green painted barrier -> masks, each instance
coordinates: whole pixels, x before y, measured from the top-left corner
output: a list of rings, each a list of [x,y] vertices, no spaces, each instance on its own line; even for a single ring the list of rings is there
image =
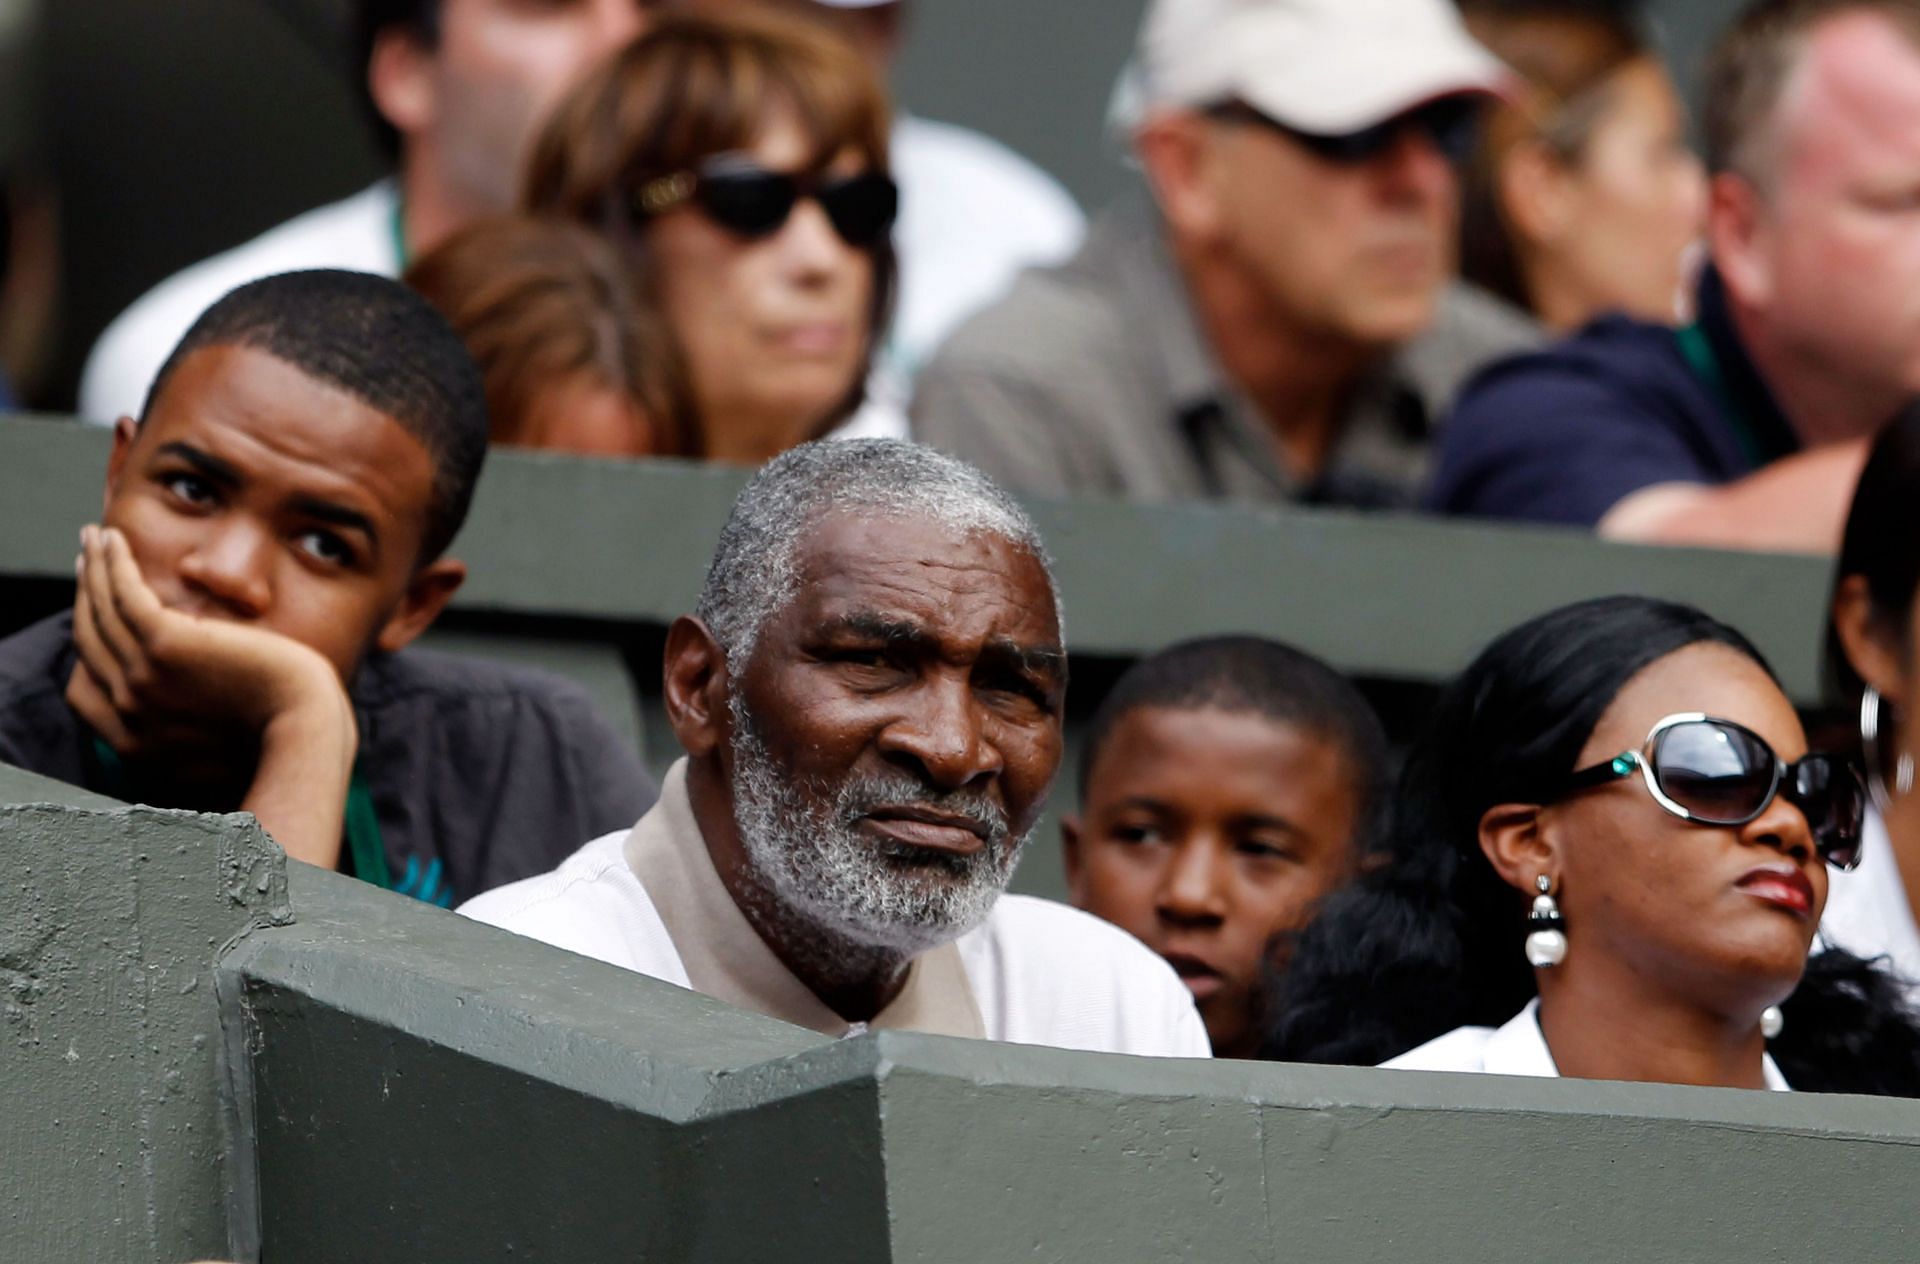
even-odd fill
[[[1920,1104],[1900,1101],[1245,1063],[1152,1060],[888,1033],[835,1042],[299,864],[289,865],[248,819],[105,808],[0,806],[10,879],[0,887],[1,1080],[8,1090],[0,1157],[0,1253],[6,1260],[171,1264],[204,1255],[275,1261],[917,1261],[1266,1261],[1896,1260],[1912,1257],[1910,1191],[1920,1179]],[[64,788],[0,769],[0,804],[73,796]]]

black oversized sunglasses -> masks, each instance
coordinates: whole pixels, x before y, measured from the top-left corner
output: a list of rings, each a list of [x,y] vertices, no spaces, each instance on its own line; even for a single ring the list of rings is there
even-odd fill
[[[1666,716],[1653,727],[1642,747],[1571,774],[1557,797],[1606,784],[1640,771],[1651,796],[1663,809],[1683,819],[1709,825],[1740,826],[1757,819],[1780,794],[1805,815],[1818,854],[1831,866],[1844,871],[1859,865],[1866,798],[1865,787],[1855,767],[1839,756],[1815,751],[1788,765],[1759,735],[1734,722],[1695,712]]]
[[[746,239],[764,238],[780,230],[802,197],[811,197],[821,205],[836,233],[850,246],[864,250],[880,244],[890,231],[898,211],[898,187],[886,173],[872,169],[838,179],[774,171],[741,154],[722,154],[704,162],[696,169],[660,177],[641,184],[632,194],[631,210],[642,219],[691,201],[719,226]]]
[[[1322,160],[1337,165],[1356,165],[1370,162],[1389,150],[1409,128],[1425,136],[1445,158],[1456,164],[1464,162],[1475,146],[1484,102],[1479,96],[1458,95],[1440,98],[1394,116],[1378,124],[1352,132],[1332,134],[1308,132],[1282,122],[1239,100],[1227,102],[1208,111],[1212,117],[1261,126],[1275,131]]]

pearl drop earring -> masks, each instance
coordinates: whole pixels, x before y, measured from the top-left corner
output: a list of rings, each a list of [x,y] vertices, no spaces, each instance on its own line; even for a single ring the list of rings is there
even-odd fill
[[[1784,1027],[1784,1016],[1782,1011],[1777,1005],[1767,1007],[1762,1014],[1760,1022],[1763,1038],[1770,1040],[1778,1036]]]
[[[1528,918],[1529,932],[1525,940],[1526,959],[1536,968],[1550,968],[1564,961],[1568,947],[1564,929],[1564,920],[1551,893],[1552,880],[1542,873],[1536,880],[1538,891]]]

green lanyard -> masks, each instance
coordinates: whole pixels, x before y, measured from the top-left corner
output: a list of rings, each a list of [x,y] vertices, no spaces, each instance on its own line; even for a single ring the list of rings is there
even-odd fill
[[[1732,425],[1735,437],[1743,453],[1754,468],[1767,464],[1752,421],[1736,402],[1726,380],[1717,356],[1703,327],[1697,322],[1674,331],[1683,356],[1692,370],[1713,395]]]
[[[390,218],[390,229],[396,264],[396,275],[404,273],[410,262],[410,258],[405,231],[404,201],[397,191]]]
[[[379,822],[360,762],[356,759],[347,794],[345,810],[345,838],[346,854],[353,876],[384,889],[392,890],[394,886],[387,860]],[[94,737],[93,753],[102,773],[102,791],[115,799],[129,800],[130,779],[123,761],[116,751],[102,739]]]

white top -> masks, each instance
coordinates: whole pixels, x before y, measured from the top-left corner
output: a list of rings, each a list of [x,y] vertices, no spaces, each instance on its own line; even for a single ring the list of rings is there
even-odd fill
[[[1820,941],[1866,958],[1887,956],[1891,969],[1907,983],[1909,999],[1920,1001],[1920,935],[1883,819],[1877,810],[1868,812],[1863,835],[1861,864],[1849,874],[1830,870],[1829,894],[1820,929]]]
[[[1040,168],[998,142],[965,128],[902,114],[895,119],[889,157],[903,197],[895,235],[900,271],[899,299],[883,366],[901,382],[908,382],[960,322],[1002,295],[1022,269],[1062,262],[1078,248],[1085,231],[1085,218],[1066,191]]]
[[[1505,1075],[1559,1078],[1559,1074],[1538,1022],[1538,998],[1534,999],[1516,1016],[1498,1029],[1483,1027],[1461,1027],[1381,1064],[1383,1068],[1438,1071],[1474,1072]],[[1770,1055],[1763,1055],[1763,1074],[1770,1090],[1786,1091],[1790,1088]]]
[[[668,772],[659,801],[635,827],[591,841],[554,871],[482,894],[461,907],[462,914],[547,943],[839,1036],[865,1030],[834,1015],[779,963],[725,893],[690,815],[682,760]],[[870,1025],[954,1034],[973,1030],[988,1039],[1089,1051],[1208,1058],[1210,1045],[1190,994],[1169,965],[1124,931],[1076,910],[1038,898],[1003,895],[984,925],[915,960],[902,1014],[892,1005]],[[707,940],[678,946],[667,924],[671,919],[683,934],[705,933]],[[654,896],[662,888],[672,893],[671,918],[664,918]],[[711,908],[716,891],[724,909]],[[697,988],[689,974],[708,981]]]
[[[397,276],[401,267],[394,227],[398,193],[392,181],[386,179],[344,200],[308,211],[237,247],[186,268],[156,286],[115,319],[100,336],[87,359],[80,386],[79,411],[84,420],[110,425],[123,415],[139,416],[147,390],[163,362],[199,316],[226,293],[251,281],[284,272],[328,268]]]

